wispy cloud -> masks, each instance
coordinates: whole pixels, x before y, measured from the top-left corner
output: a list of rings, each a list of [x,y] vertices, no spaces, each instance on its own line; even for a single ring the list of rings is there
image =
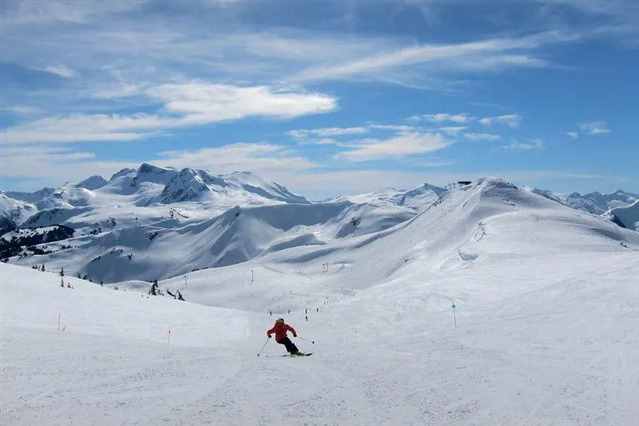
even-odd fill
[[[611,131],[608,127],[607,121],[592,121],[590,122],[586,122],[578,124],[579,131],[583,134],[595,136],[600,135],[611,133]]]
[[[163,130],[240,119],[248,117],[261,117],[281,119],[288,119],[304,115],[324,113],[334,110],[337,106],[337,99],[318,93],[280,91],[264,86],[246,87],[195,82],[193,83],[162,85],[148,89],[145,93],[149,98],[161,101],[165,109],[155,114],[134,114],[130,115],[100,114],[87,115],[83,114],[45,118],[11,127],[4,131],[4,140],[8,143],[30,143],[47,142],[70,143],[88,141],[98,142],[138,140]]]
[[[122,12],[134,9],[147,2],[147,0],[112,0],[105,2],[87,2],[81,1],[71,3],[65,0],[49,0],[45,1],[31,0],[23,0],[0,10],[0,18],[16,23],[25,24],[52,22],[85,23],[105,16],[110,14]]]
[[[584,122],[577,125],[577,130],[570,131],[564,132],[567,136],[574,140],[578,140],[583,136],[599,136],[611,133],[611,132],[606,121],[593,121],[589,122]]]
[[[467,133],[463,133],[463,137],[468,140],[473,141],[497,141],[501,139],[501,136],[497,134],[487,133],[479,133],[469,132]]]
[[[353,149],[336,154],[335,158],[357,162],[389,158],[399,158],[432,152],[443,149],[453,143],[442,136],[442,135],[434,133],[404,133],[385,139],[365,139],[349,145]]]
[[[515,141],[503,147],[505,150],[514,151],[529,151],[544,150],[544,142],[540,139],[532,139],[525,141]]]
[[[299,142],[323,145],[330,145],[348,146],[348,142],[344,141],[353,137],[378,131],[387,133],[400,134],[414,133],[420,131],[416,127],[403,124],[390,124],[368,123],[363,125],[350,127],[335,127],[308,129],[296,129],[288,131],[287,135]]]
[[[42,70],[49,73],[66,79],[70,79],[76,77],[76,72],[70,68],[64,65],[52,65],[44,68]]]
[[[43,112],[40,108],[32,106],[24,105],[14,105],[12,106],[6,106],[0,107],[0,111],[4,112],[8,112],[17,115],[26,116],[33,115]]]
[[[38,143],[74,143],[87,141],[94,142],[105,142],[137,140],[147,136],[150,132],[169,127],[175,127],[175,119],[168,119],[156,115],[140,114],[125,116],[115,114],[109,115],[102,114],[88,115],[77,114],[69,116],[45,118],[8,128],[2,134],[2,141],[11,144],[23,143],[27,144]]]
[[[318,167],[318,165],[302,156],[290,151],[284,146],[265,143],[242,143],[227,145],[220,147],[195,150],[167,151],[159,153],[161,160],[153,162],[160,165],[179,167],[194,167],[212,170],[218,173],[224,173],[236,171],[251,171],[260,174],[270,175],[284,169],[289,172],[302,171]]]
[[[495,125],[504,125],[513,128],[517,128],[520,124],[523,118],[518,114],[514,113],[496,116],[478,117],[465,113],[458,113],[454,114],[448,113],[433,113],[429,114],[425,114],[415,115],[408,117],[408,120],[414,122],[425,121],[433,123],[450,123],[462,125],[469,125],[472,123],[479,123],[487,127]],[[465,128],[461,126],[446,127],[452,132],[464,129]]]
[[[439,127],[437,130],[445,133],[452,136],[455,136],[467,129],[467,127],[465,126],[447,126],[445,127]]]
[[[440,69],[449,69],[458,72],[463,70],[490,71],[514,67],[537,67],[547,65],[546,61],[523,52],[530,52],[544,45],[572,41],[580,37],[574,34],[566,34],[558,32],[547,32],[519,38],[498,38],[455,44],[427,45],[420,45],[400,48],[336,64],[309,67],[291,78],[292,81],[305,81],[339,79],[347,79],[357,76],[372,76],[382,74],[386,71],[402,67],[429,64],[438,64]]]
[[[579,132],[575,131],[569,131],[564,133],[572,139],[575,140],[579,139]]]
[[[444,113],[434,113],[436,114],[431,114],[415,115],[408,118],[408,120],[413,121],[419,121],[424,120],[429,122],[438,123],[442,123],[449,122],[459,124],[465,124],[475,120],[475,117],[472,116],[465,113],[454,114]]]
[[[485,126],[501,125],[505,125],[512,128],[518,128],[522,120],[521,116],[517,114],[505,114],[507,115],[502,115],[490,117],[485,117],[480,119],[478,122]]]
[[[319,93],[278,90],[265,86],[252,86],[246,87],[198,82],[181,84],[165,84],[147,90],[147,95],[163,102],[165,109],[171,112],[184,115],[185,120],[195,123],[207,123],[238,119],[252,116],[278,118],[292,118],[305,115],[330,112],[337,108],[337,100],[333,97]]]
[[[335,127],[327,128],[305,129],[297,129],[286,132],[292,138],[299,140],[305,140],[311,137],[318,138],[324,138],[349,135],[358,135],[367,133],[369,131],[368,127]]]
[[[105,161],[97,159],[93,152],[75,150],[65,147],[46,145],[22,145],[18,146],[4,146],[0,152],[0,162],[2,166],[0,170],[0,177],[36,179],[47,179],[47,185],[59,184],[69,180],[81,180],[89,176],[97,174],[107,176],[125,167],[136,167],[136,163],[128,161]]]

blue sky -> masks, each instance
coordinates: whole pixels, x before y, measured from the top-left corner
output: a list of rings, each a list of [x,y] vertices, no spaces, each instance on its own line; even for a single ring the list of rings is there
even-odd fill
[[[193,1],[117,0],[109,1],[13,1],[0,3],[0,189],[29,189],[111,173],[146,161],[165,166],[203,168],[217,174],[246,169],[311,197],[376,190],[391,186],[408,188],[424,182],[443,184],[458,178],[501,176],[518,183],[560,191],[639,191],[637,128],[639,87],[635,79],[639,62],[639,3],[632,0],[365,0],[317,1],[203,0]]]

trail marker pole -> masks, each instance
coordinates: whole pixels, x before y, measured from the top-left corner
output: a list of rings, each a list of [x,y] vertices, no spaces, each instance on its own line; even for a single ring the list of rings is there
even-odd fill
[[[454,328],[456,328],[456,313],[455,308],[456,310],[456,305],[453,301],[452,308],[452,313],[454,324]]]

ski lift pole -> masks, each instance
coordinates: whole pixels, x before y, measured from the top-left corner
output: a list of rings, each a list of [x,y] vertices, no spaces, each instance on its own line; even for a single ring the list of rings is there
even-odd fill
[[[270,339],[270,335],[269,338],[268,336],[265,342],[259,351],[258,350],[257,356],[259,357],[263,351],[265,347],[268,343]]]

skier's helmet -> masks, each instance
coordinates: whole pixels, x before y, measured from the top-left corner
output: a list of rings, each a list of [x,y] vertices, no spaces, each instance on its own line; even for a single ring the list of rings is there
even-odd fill
[[[284,323],[284,319],[283,318],[279,318],[275,321],[278,323]]]

